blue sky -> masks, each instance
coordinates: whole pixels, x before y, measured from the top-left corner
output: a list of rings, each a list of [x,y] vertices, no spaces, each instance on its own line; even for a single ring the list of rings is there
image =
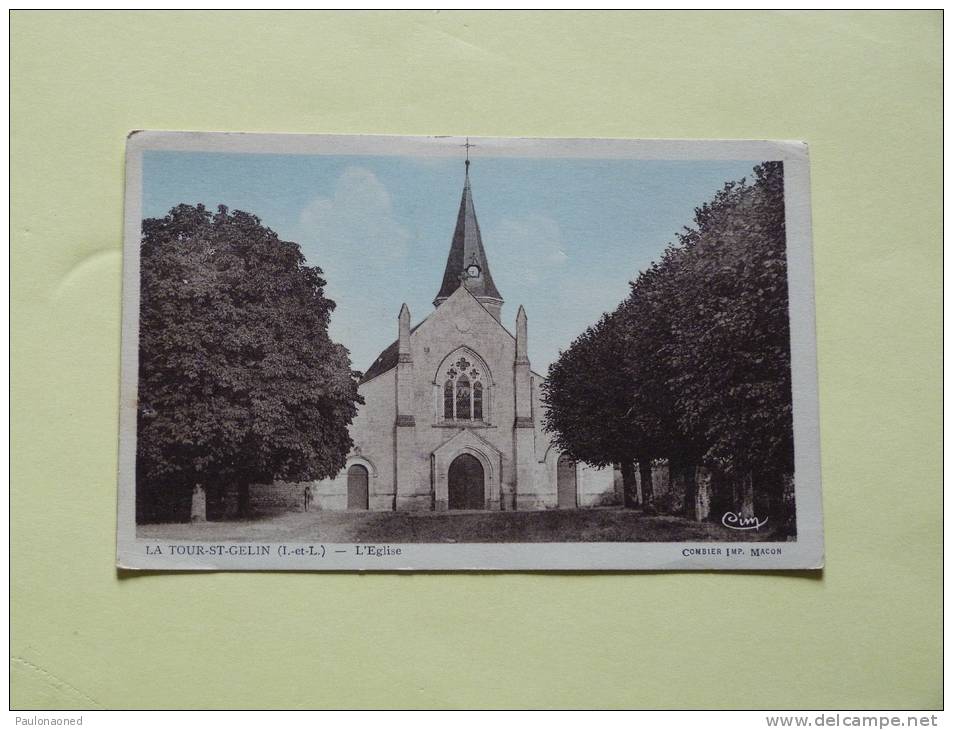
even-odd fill
[[[415,324],[432,311],[448,254],[463,185],[463,160],[424,157],[297,155],[149,151],[144,154],[143,216],[161,216],[178,203],[203,203],[212,210],[219,204],[256,214],[283,239],[298,242],[310,264],[322,267],[328,282],[326,293],[339,305],[332,316],[331,336],[351,350],[353,367],[363,371],[396,336],[398,309],[406,301]],[[756,160],[631,160],[475,157],[470,168],[473,198],[491,271],[504,300],[503,323],[513,332],[517,307],[523,303],[529,319],[529,353],[533,369],[543,374],[562,348],[628,294],[628,284],[657,257],[683,226],[691,224],[694,208],[712,197],[725,181],[749,177]]]

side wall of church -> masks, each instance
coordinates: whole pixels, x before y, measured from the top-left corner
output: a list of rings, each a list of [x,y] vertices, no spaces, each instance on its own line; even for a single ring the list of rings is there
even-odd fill
[[[318,482],[315,487],[315,507],[319,509],[342,510],[347,508],[347,471],[353,465],[357,463],[368,470],[368,507],[372,510],[389,510],[393,508],[394,490],[394,424],[396,409],[395,370],[391,370],[361,385],[358,389],[365,402],[360,406],[350,429],[350,434],[355,446],[348,458],[345,467],[336,477]]]
[[[558,507],[558,471],[557,466],[560,452],[544,428],[545,409],[541,391],[542,377],[534,374],[533,388],[537,462],[536,473],[536,482],[538,486],[538,495],[534,505],[526,508],[544,509]],[[621,475],[617,469],[608,467],[603,468],[590,466],[581,462],[576,464],[575,472],[576,482],[576,506],[581,507],[616,506],[622,504]]]

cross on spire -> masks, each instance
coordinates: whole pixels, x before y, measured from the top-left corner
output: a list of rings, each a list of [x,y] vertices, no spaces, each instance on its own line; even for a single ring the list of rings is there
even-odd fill
[[[469,149],[477,145],[469,143],[469,137],[466,137],[466,141],[464,145],[463,145],[466,149],[466,154],[465,165],[468,170],[470,164],[469,155]]]

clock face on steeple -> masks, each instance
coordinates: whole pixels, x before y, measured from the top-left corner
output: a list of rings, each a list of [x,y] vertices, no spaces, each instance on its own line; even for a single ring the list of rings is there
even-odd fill
[[[480,267],[474,264],[472,264],[466,269],[466,273],[469,278],[475,278],[479,277],[480,273]]]

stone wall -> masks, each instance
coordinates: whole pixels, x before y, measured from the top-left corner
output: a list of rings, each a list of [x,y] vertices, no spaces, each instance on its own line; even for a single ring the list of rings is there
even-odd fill
[[[249,490],[251,516],[268,516],[303,511],[305,483],[293,483],[277,482],[272,484],[251,484]],[[224,492],[222,504],[208,504],[209,519],[233,519],[237,517],[239,500],[237,488],[231,487]]]
[[[617,469],[608,467],[604,468],[594,467],[580,463],[577,467],[577,484],[578,506],[583,507],[597,507],[622,506],[622,491],[621,472]]]
[[[251,491],[251,508],[254,513],[264,515],[304,510],[304,494],[305,484],[295,483],[275,483],[270,485],[254,485]]]

